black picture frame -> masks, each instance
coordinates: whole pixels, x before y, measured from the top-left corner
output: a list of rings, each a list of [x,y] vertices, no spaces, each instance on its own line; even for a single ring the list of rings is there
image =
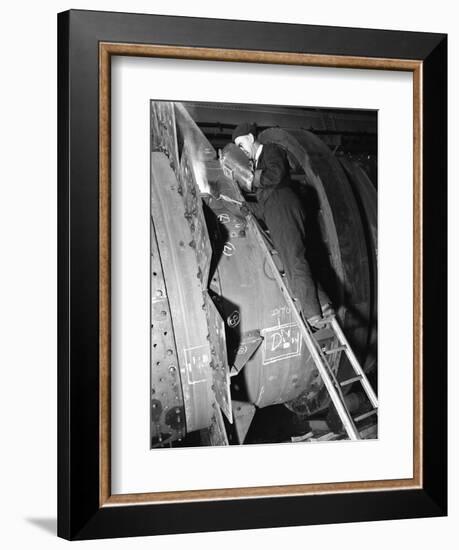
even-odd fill
[[[447,515],[447,392],[446,347],[447,297],[446,292],[447,238],[447,36],[442,34],[346,28],[71,10],[58,15],[58,535],[71,540],[330,523],[440,516]],[[143,504],[101,505],[100,425],[100,209],[99,90],[100,46],[103,42],[121,44],[149,44],[220,49],[275,52],[390,60],[415,60],[421,64],[422,114],[422,225],[421,229],[422,281],[420,300],[422,304],[422,482],[418,488],[302,495]]]

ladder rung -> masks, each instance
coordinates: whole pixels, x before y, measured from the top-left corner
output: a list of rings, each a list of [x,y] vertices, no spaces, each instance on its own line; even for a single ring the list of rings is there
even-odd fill
[[[316,441],[326,441],[331,440],[339,436],[340,435],[333,433],[335,432],[329,432],[317,438],[316,437]]]
[[[361,382],[362,386],[369,400],[374,408],[378,409],[378,399],[372,387],[355,355],[350,346],[336,318],[337,317],[331,317],[331,326],[335,333],[341,345],[347,345],[346,355],[355,373],[362,376]]]
[[[343,345],[326,351],[325,352],[326,355],[330,355],[338,352],[343,351],[347,349],[347,346]]]
[[[372,409],[372,410],[365,413],[355,418],[354,417],[354,422],[358,422],[372,415],[377,413],[378,409]]]
[[[298,442],[305,441],[309,439],[314,435],[313,431],[309,431],[309,432],[303,435],[299,436],[292,436],[291,439],[292,442]]]
[[[358,375],[356,376],[340,382],[341,387],[342,386],[345,386],[350,384],[356,381],[358,381],[362,379],[362,375]]]

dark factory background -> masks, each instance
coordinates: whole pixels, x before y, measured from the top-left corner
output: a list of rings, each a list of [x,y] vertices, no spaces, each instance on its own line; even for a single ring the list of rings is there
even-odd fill
[[[273,127],[280,127],[286,129],[304,129],[318,135],[337,157],[344,156],[360,165],[365,171],[373,184],[377,187],[377,112],[373,110],[340,109],[311,107],[286,107],[282,106],[192,102],[182,102],[196,123],[216,150],[223,148],[231,139],[232,130],[241,122],[256,122],[259,131]]]

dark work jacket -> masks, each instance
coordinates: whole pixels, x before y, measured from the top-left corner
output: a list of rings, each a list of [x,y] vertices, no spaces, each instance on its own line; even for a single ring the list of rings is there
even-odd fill
[[[272,143],[264,144],[256,167],[253,187],[256,193],[257,202],[265,202],[271,193],[276,188],[285,187],[290,185],[290,168],[286,152],[279,145]]]
[[[271,238],[283,264],[291,290],[292,295],[297,299],[304,315],[308,319],[316,315],[321,315],[321,305],[331,301],[321,287],[316,284],[306,255],[305,216],[304,209],[291,184],[289,163],[285,150],[275,143],[268,143],[263,146],[255,171],[253,186],[256,193],[257,202],[251,204],[250,208],[257,218],[261,219],[266,225],[270,232]]]

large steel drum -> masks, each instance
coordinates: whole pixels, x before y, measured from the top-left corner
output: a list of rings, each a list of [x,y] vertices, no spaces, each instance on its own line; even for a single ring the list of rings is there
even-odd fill
[[[221,410],[232,423],[234,401],[261,407],[282,403],[299,412],[311,414],[328,405],[329,399],[292,314],[274,278],[252,228],[247,223],[247,212],[234,202],[244,199],[232,176],[182,105],[157,101],[152,107],[152,265],[155,271],[152,280],[152,341],[152,443],[182,439],[188,432],[219,426],[219,434],[224,433]],[[360,361],[369,368],[374,364],[376,304],[375,238],[368,238],[368,220],[363,220],[357,196],[365,191],[350,183],[351,165],[345,168],[317,136],[302,130],[268,129],[261,134],[260,141],[277,143],[287,151],[292,170],[294,188],[303,202],[307,215],[307,254],[317,278],[331,297],[344,330]],[[337,352],[331,365],[339,378],[347,376],[346,366]],[[376,218],[375,196],[365,195],[367,216]],[[324,349],[337,344],[326,330],[318,336]],[[222,158],[237,154],[232,144],[222,151]],[[219,444],[225,444],[225,436],[217,438]],[[237,162],[248,162],[241,157]]]

